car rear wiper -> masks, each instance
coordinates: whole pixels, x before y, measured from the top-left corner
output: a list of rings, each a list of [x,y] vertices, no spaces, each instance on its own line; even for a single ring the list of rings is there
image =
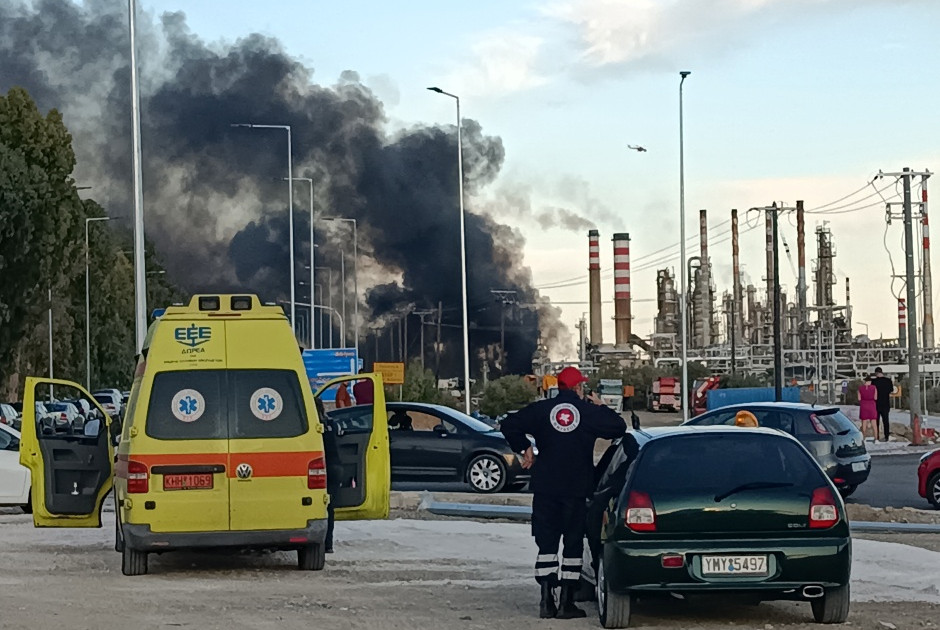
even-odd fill
[[[794,485],[793,483],[785,482],[750,482],[735,487],[723,493],[715,495],[714,500],[718,502],[738,492],[746,490],[764,489],[790,487]]]

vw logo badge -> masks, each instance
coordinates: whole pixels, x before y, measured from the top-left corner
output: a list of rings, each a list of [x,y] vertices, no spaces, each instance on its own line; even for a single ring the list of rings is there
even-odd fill
[[[253,471],[251,466],[246,463],[242,463],[237,466],[236,470],[236,474],[239,479],[249,479],[251,476]]]

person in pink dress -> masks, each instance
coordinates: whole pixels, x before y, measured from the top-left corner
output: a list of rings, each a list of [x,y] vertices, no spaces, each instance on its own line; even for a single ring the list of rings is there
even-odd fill
[[[869,375],[858,389],[859,405],[859,417],[863,436],[866,436],[866,427],[871,429],[873,438],[877,441],[879,437],[878,416],[876,403],[877,397],[877,390],[871,382],[871,378]]]

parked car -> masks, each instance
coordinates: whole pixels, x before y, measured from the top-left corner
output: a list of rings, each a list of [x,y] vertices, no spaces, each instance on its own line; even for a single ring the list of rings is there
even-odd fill
[[[530,473],[521,466],[521,456],[514,453],[501,433],[479,420],[446,406],[420,403],[395,402],[386,404],[388,416],[392,481],[467,482],[475,492],[492,493],[508,489],[518,490],[528,484]],[[371,417],[371,405],[360,405],[330,411],[328,416],[340,433],[348,427],[357,427]]]
[[[930,504],[936,509],[940,509],[940,449],[928,452],[920,458],[920,463],[918,467],[918,491],[921,496],[927,499]]]
[[[796,439],[777,430],[761,428],[680,426],[631,432],[621,438],[602,475],[589,508],[588,539],[596,574],[596,593],[601,624],[608,629],[628,627],[635,596],[656,593],[684,595],[718,593],[747,597],[749,601],[774,600],[809,601],[816,622],[841,623],[847,618],[850,600],[851,540],[845,506],[834,485],[807,450]]]
[[[0,506],[19,506],[27,513],[32,513],[32,506],[30,496],[30,471],[19,463],[20,432],[6,424],[0,424]]]
[[[19,430],[21,423],[21,419],[20,415],[10,404],[4,403],[0,403],[0,424],[4,424]]]
[[[123,405],[121,401],[121,394],[115,390],[103,390],[92,393],[95,399],[105,410],[111,417],[120,417],[123,410]]]
[[[761,426],[780,430],[796,437],[811,454],[834,483],[843,497],[851,495],[860,484],[866,481],[870,473],[871,460],[864,443],[864,436],[851,420],[837,407],[826,407],[797,403],[760,402],[734,405],[718,408],[689,420],[685,425],[699,426],[714,425],[734,425],[736,413],[743,410],[753,413]]]

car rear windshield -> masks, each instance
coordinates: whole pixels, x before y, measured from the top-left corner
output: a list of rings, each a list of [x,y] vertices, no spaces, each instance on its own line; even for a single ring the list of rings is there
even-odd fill
[[[115,402],[113,396],[108,394],[95,394],[94,397],[97,402],[103,404],[114,404]]]
[[[812,459],[799,444],[783,436],[741,431],[740,433],[724,432],[705,432],[653,440],[644,448],[630,487],[652,493],[699,493],[712,495],[742,483],[760,482],[793,484],[797,488],[817,487],[826,483],[824,476]]]
[[[817,418],[826,428],[831,434],[838,435],[843,435],[857,429],[854,424],[840,409],[821,409],[814,412]]]
[[[297,374],[289,370],[195,370],[159,373],[155,376],[147,411],[146,432],[151,437],[168,440],[205,439],[235,439],[295,437],[306,433],[308,424]]]

